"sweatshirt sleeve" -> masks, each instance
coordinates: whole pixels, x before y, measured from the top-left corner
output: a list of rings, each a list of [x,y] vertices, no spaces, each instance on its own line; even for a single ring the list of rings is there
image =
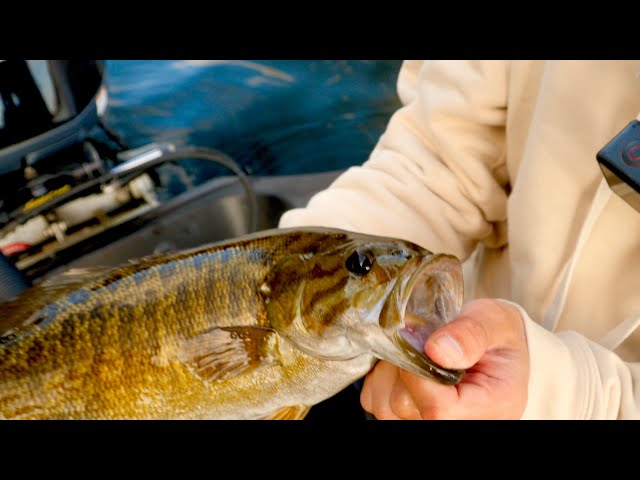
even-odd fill
[[[433,251],[453,254],[464,260],[469,256],[479,240],[494,248],[506,244],[507,189],[508,179],[505,164],[504,145],[509,62],[501,61],[458,61],[405,61],[398,76],[398,92],[403,105],[393,116],[367,161],[361,166],[349,168],[326,189],[314,195],[306,207],[288,211],[280,218],[280,228],[310,225],[349,229],[372,234],[394,236],[415,242]]]
[[[554,333],[550,332],[531,319],[522,307],[510,302],[519,310],[524,320],[530,361],[530,374],[528,386],[528,401],[522,419],[640,419],[640,363],[625,362],[613,352],[577,333],[572,331]]]

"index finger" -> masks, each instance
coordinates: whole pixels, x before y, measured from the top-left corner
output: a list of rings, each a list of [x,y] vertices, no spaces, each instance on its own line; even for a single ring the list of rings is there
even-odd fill
[[[428,378],[400,369],[398,374],[400,379],[404,384],[419,412],[423,419],[440,419],[453,418],[452,414],[459,399],[458,391],[455,385],[446,385],[432,379]]]

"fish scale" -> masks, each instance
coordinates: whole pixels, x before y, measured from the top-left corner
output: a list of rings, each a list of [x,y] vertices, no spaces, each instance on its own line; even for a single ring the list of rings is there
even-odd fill
[[[379,307],[393,296],[395,281],[407,275],[418,275],[432,264],[453,276],[456,290],[461,284],[459,262],[452,257],[439,256],[408,242],[336,230],[309,227],[305,229],[265,231],[192,250],[140,259],[115,268],[72,271],[33,287],[11,302],[0,306],[0,418],[45,419],[73,418],[106,419],[302,418],[312,406],[331,396],[367,373],[377,358],[383,358],[428,374],[436,370],[417,355],[409,356],[395,343],[394,329],[402,328],[402,315],[385,320],[386,330],[366,312],[388,310]],[[359,248],[376,258],[370,273],[348,271],[348,257]],[[438,294],[460,303],[461,293],[442,291]]]

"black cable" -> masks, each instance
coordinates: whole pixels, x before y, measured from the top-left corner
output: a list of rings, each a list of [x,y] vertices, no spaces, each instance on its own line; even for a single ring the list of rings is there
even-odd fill
[[[202,159],[209,160],[224,166],[230,170],[236,175],[243,186],[248,200],[249,220],[248,225],[249,233],[256,231],[258,227],[258,208],[257,197],[248,177],[242,170],[238,163],[234,161],[231,157],[224,153],[215,149],[199,147],[186,147],[164,154],[150,163],[158,163],[178,160],[183,159]]]
[[[114,142],[119,147],[123,150],[128,150],[129,148],[122,138],[103,121],[103,119],[99,118],[97,123],[110,140]]]

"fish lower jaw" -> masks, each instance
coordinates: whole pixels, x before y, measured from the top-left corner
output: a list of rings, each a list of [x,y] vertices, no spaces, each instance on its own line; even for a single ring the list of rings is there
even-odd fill
[[[415,271],[407,281],[398,283],[390,299],[389,308],[385,309],[386,318],[381,323],[386,324],[385,334],[393,347],[384,349],[384,359],[414,373],[433,378],[445,384],[457,383],[463,375],[461,371],[444,369],[429,359],[424,351],[424,347],[428,338],[438,329],[450,321],[459,311],[462,301],[462,277],[459,262],[452,256],[439,256],[418,266]]]

